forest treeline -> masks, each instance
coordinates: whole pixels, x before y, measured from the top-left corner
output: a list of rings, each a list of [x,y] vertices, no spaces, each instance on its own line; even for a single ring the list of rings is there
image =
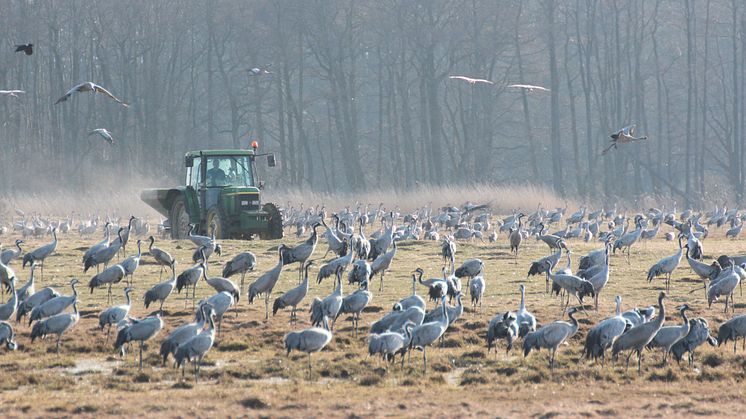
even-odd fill
[[[277,1],[273,0],[129,1],[105,0],[35,1],[7,0],[2,5],[0,89],[23,89],[27,94],[0,98],[0,140],[4,153],[0,173],[2,191],[70,187],[91,191],[104,176],[123,182],[132,179],[156,185],[181,181],[184,151],[199,148],[242,147],[257,139],[263,151],[276,151],[281,165],[263,172],[273,187],[307,188],[326,192],[437,185],[503,184],[530,183],[551,187],[557,194],[592,200],[632,200],[641,195],[668,197],[684,205],[700,205],[715,198],[743,202],[744,74],[746,67],[746,4],[736,0],[529,0],[329,0]],[[131,106],[127,109],[100,95],[78,94],[64,103],[53,103],[71,87],[83,81],[96,81]],[[612,132],[630,123],[650,139],[601,154]],[[117,139],[113,146],[87,133],[103,126]],[[455,74],[492,80],[493,85],[448,79]],[[12,52],[15,43],[34,43],[34,55]],[[510,88],[515,83],[545,86],[550,92]],[[268,69],[271,74],[251,75],[250,68]]]

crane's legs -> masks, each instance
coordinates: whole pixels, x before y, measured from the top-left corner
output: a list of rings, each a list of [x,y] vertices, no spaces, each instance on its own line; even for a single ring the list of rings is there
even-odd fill
[[[269,320],[268,319],[268,315],[269,297],[269,292],[267,292],[265,296],[265,321]]]
[[[642,373],[641,372],[641,350],[637,350],[638,360],[638,374]]]
[[[310,382],[312,371],[311,358],[311,354],[309,351],[308,356],[308,378]]]
[[[161,318],[163,315],[163,308],[164,300],[162,300],[160,302],[160,306],[159,311]]]
[[[423,346],[423,355],[424,371],[425,375],[427,372],[427,359],[426,350],[426,346]]]
[[[143,364],[142,361],[143,343],[143,341],[140,341],[139,350],[139,370],[142,371]]]
[[[60,350],[60,343],[62,338],[62,334],[60,334],[57,339],[56,344],[56,354],[59,354]]]
[[[196,292],[196,281],[195,284],[193,286],[192,300],[193,304],[193,310],[195,306]]]

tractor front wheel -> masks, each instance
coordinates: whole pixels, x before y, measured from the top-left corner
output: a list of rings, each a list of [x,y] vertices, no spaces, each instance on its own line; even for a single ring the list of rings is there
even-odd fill
[[[189,215],[186,208],[185,202],[183,197],[179,195],[174,201],[172,205],[169,218],[171,229],[171,235],[172,239],[185,239],[188,237],[189,229]]]
[[[216,239],[228,239],[230,233],[228,227],[228,220],[222,208],[218,205],[217,205],[210,208],[207,213],[207,221],[208,229],[215,229],[213,230],[209,230],[210,232],[214,231]]]
[[[284,234],[283,230],[282,215],[276,206],[271,203],[266,203],[262,208],[269,216],[267,231],[261,233],[259,237],[263,240],[275,240],[282,239]]]

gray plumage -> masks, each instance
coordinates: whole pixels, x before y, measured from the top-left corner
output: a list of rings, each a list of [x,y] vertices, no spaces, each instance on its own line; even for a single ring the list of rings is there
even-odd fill
[[[65,332],[72,328],[80,319],[77,307],[77,300],[72,301],[73,313],[65,313],[57,314],[42,320],[34,324],[30,336],[32,344],[36,338],[44,339],[48,334],[57,335],[56,348],[56,352],[59,353],[60,345],[61,340]]]
[[[149,248],[149,253],[160,267],[160,274],[162,277],[163,270],[165,266],[171,267],[173,271],[175,267],[176,262],[174,258],[167,252],[161,249],[154,246],[154,242],[155,240],[153,236],[149,236],[150,243]]]
[[[195,224],[189,224],[190,229],[188,233],[189,239],[195,244],[198,249],[203,246],[208,247],[212,247],[213,242],[215,237],[210,237],[199,235],[194,235],[194,230],[196,226]],[[214,234],[214,228],[213,230],[213,236]]]
[[[75,286],[79,281],[76,279],[72,279],[70,283],[73,293],[72,295],[60,296],[55,297],[48,300],[43,303],[36,306],[31,310],[29,325],[35,321],[38,321],[43,319],[63,312],[68,307],[77,301],[77,296],[78,294]]]
[[[305,352],[308,356],[308,365],[309,379],[311,375],[311,354],[322,350],[332,339],[332,333],[328,330],[316,327],[306,329],[292,332],[285,335],[284,340],[284,346],[288,355],[294,350]]]
[[[142,354],[144,342],[151,339],[157,335],[163,327],[163,320],[158,316],[154,317],[150,317],[140,320],[132,319],[132,323],[119,330],[114,346],[115,349],[123,353],[123,346],[128,343],[133,342],[139,342],[139,367],[142,371]]]
[[[198,381],[201,364],[203,359],[206,354],[213,346],[215,339],[215,334],[214,313],[212,308],[208,303],[202,306],[204,315],[206,316],[209,324],[207,329],[202,331],[184,342],[179,346],[174,354],[174,358],[176,363],[177,368],[183,365],[183,374],[185,370],[185,360],[195,364],[195,381]]]
[[[338,314],[342,304],[343,295],[341,275],[342,271],[342,267],[338,267],[336,275],[336,281],[337,285],[333,293],[329,295],[322,300],[317,297],[313,299],[310,309],[312,325],[318,327],[326,322],[330,319],[332,319],[331,331],[333,330],[336,320]]]
[[[447,305],[446,308],[449,326],[459,319],[463,313],[462,297],[461,293],[456,296],[457,304],[452,307]],[[432,322],[439,321],[444,314],[443,310],[437,307],[426,314],[423,320],[423,323],[427,323]]]
[[[87,259],[91,256],[99,251],[108,247],[110,242],[111,231],[109,228],[110,223],[106,222],[104,229],[104,239],[87,249],[83,256],[82,262],[85,264]],[[95,224],[94,227],[93,225],[95,233]]]
[[[156,301],[160,301],[159,312],[162,316],[163,312],[163,305],[165,301],[171,294],[176,286],[176,282],[177,282],[174,270],[172,268],[172,276],[169,280],[158,283],[145,292],[144,297],[144,305],[146,309],[149,308],[149,305]]]
[[[463,262],[461,266],[454,271],[454,275],[459,278],[467,278],[471,279],[481,274],[484,270],[484,264],[481,259],[470,259]]]
[[[92,294],[94,289],[99,287],[108,286],[107,298],[107,302],[110,301],[112,294],[111,288],[113,284],[119,283],[126,275],[124,268],[120,265],[116,264],[104,270],[91,278],[88,285]]]
[[[140,261],[142,255],[141,248],[142,241],[138,239],[137,244],[138,249],[137,254],[129,256],[122,261],[119,265],[121,265],[125,272],[125,275],[130,277],[130,281],[131,283],[134,273],[138,269]]]
[[[194,306],[194,302],[196,291],[196,285],[201,277],[203,276],[204,265],[200,263],[184,270],[182,273],[177,276],[176,289],[179,294],[182,289],[186,289],[185,302],[185,308],[187,300],[189,288],[192,287],[192,301]]]
[[[352,264],[352,268],[348,274],[348,284],[361,283],[370,279],[372,275],[372,269],[370,264],[366,260],[362,259],[358,259]]]
[[[311,257],[315,250],[318,240],[317,228],[320,226],[320,223],[314,223],[312,227],[312,233],[305,241],[293,247],[285,247],[283,251],[283,261],[284,265],[289,265],[295,263],[300,263],[299,274],[299,279],[302,272],[305,262]]]
[[[515,314],[516,319],[516,323],[518,327],[518,334],[521,338],[525,337],[528,333],[536,330],[537,324],[536,320],[533,314],[526,309],[525,300],[525,285],[521,284],[519,287],[521,298],[519,308]]]
[[[124,291],[126,302],[127,303],[107,308],[99,314],[99,326],[102,331],[107,327],[106,341],[107,343],[112,325],[117,325],[128,317],[131,307],[131,300],[130,293],[133,289],[127,286]]]
[[[30,270],[30,274],[29,278],[25,284],[21,287],[17,289],[18,299],[19,303],[22,302],[35,293],[35,275],[34,275],[36,264],[32,264]]]
[[[180,345],[199,333],[204,326],[206,316],[203,313],[198,320],[194,322],[183,324],[172,331],[161,344],[159,353],[163,360],[164,367],[168,359],[168,356],[174,353]],[[199,310],[203,310],[203,306],[199,306]]]
[[[294,288],[289,290],[277,298],[275,300],[273,304],[273,317],[281,309],[288,307],[291,307],[291,321],[295,321],[297,317],[296,312],[297,307],[307,295],[309,287],[308,273],[308,269],[313,265],[313,261],[309,261],[305,263],[304,270],[304,278],[300,285]]]
[[[437,321],[424,323],[412,329],[412,337],[409,346],[410,357],[412,348],[422,349],[423,353],[423,363],[424,371],[427,372],[427,359],[426,350],[427,346],[433,343],[443,335],[447,329],[449,324],[448,312],[446,306],[444,295],[441,299],[441,309],[443,314]]]
[[[683,252],[681,245],[681,235],[679,238],[679,250],[673,255],[661,259],[648,270],[647,278],[648,282],[651,282],[653,278],[665,275],[665,281],[666,291],[669,292],[671,276],[673,272],[679,265]]]
[[[397,354],[401,354],[402,367],[404,362],[404,357],[411,339],[411,334],[414,324],[410,323],[406,323],[402,332],[386,332],[379,334],[372,334],[367,337],[368,347],[368,352],[370,356],[375,355],[379,355],[385,360],[392,362]]]
[[[634,351],[638,356],[638,373],[641,372],[641,357],[642,351],[655,336],[662,326],[664,322],[666,313],[664,304],[665,292],[661,292],[658,298],[659,308],[658,316],[653,320],[631,328],[615,340],[612,346],[612,355],[613,359],[617,359],[619,352],[627,350],[631,351],[627,357],[627,368],[629,364],[629,359]]]
[[[405,323],[410,322],[417,326],[423,323],[425,313],[422,308],[415,306],[411,306],[407,308],[399,311],[392,311],[371,325],[370,329],[370,333],[375,334],[379,334],[388,331],[399,331]]]
[[[117,233],[120,238],[121,239],[112,241],[110,245],[97,251],[84,260],[84,273],[86,273],[88,269],[95,266],[97,267],[102,264],[106,265],[116,256],[122,245],[121,234],[124,228],[119,228]]]
[[[15,288],[15,283],[14,278],[11,278],[10,285],[10,292],[11,296],[6,303],[0,305],[0,321],[10,320],[11,318],[16,311],[18,304],[18,295]]]
[[[41,275],[43,279],[43,270],[44,262],[46,258],[53,254],[56,249],[58,243],[56,231],[56,228],[52,228],[53,241],[46,245],[40,247],[29,252],[24,255],[23,260],[22,266],[24,269],[26,265],[36,262],[41,266]]]
[[[240,291],[237,285],[232,281],[226,278],[218,277],[207,277],[207,266],[205,265],[203,269],[203,276],[206,283],[210,286],[217,292],[227,292],[231,294],[234,298],[237,303],[240,298]],[[206,262],[202,262],[203,264]]]
[[[426,306],[425,302],[416,292],[416,288],[417,280],[415,275],[413,273],[412,278],[412,295],[401,299],[394,305],[394,309],[405,310],[413,306],[421,308],[424,312]]]
[[[229,278],[234,275],[239,274],[241,275],[240,288],[241,293],[244,288],[245,277],[246,273],[252,271],[256,268],[257,264],[256,256],[251,251],[244,251],[246,252],[239,253],[226,263],[222,272],[222,277]]]
[[[368,289],[368,281],[364,280],[361,284],[361,288],[342,299],[342,303],[336,317],[345,314],[352,314],[352,322],[356,337],[358,332],[358,326],[362,311],[365,309],[372,299],[372,294]]]
[[[417,268],[414,272],[418,274],[418,282],[422,285],[428,288],[428,292],[429,300],[438,302],[442,297],[447,295],[448,288],[448,284],[445,278],[446,272],[445,268],[443,268],[443,272],[444,278],[433,278],[425,280],[421,279],[425,271],[421,268]]]
[[[249,304],[253,304],[254,299],[262,293],[265,297],[265,320],[268,320],[269,304],[269,299],[282,271],[284,265],[283,260],[283,252],[285,245],[281,244],[278,249],[279,259],[277,265],[262,275],[249,285],[248,294],[248,298]]]
[[[683,324],[678,326],[669,326],[661,327],[647,346],[647,348],[662,348],[664,353],[663,362],[667,364],[668,355],[673,345],[686,336],[690,330],[690,322],[686,315],[686,311],[690,307],[686,304],[685,304],[677,308],[679,311],[683,321]]]
[[[220,292],[213,295],[205,300],[199,301],[200,308],[204,303],[211,305],[218,321],[218,337],[220,337],[222,325],[222,319],[229,308],[233,306],[235,302],[232,295],[227,292]],[[202,315],[201,310],[197,310],[196,314],[198,322],[207,320]]]
[[[550,368],[554,368],[556,352],[559,346],[575,335],[578,330],[578,325],[577,321],[574,317],[574,313],[578,310],[575,308],[568,309],[569,322],[561,321],[556,321],[546,325],[533,332],[528,333],[524,338],[523,345],[524,357],[528,355],[533,348],[539,350],[543,348],[549,349],[551,353],[550,360]]]
[[[560,288],[566,291],[567,295],[567,302],[565,306],[569,305],[570,295],[574,296],[582,306],[585,295],[595,296],[594,286],[588,281],[574,275],[560,274],[555,275],[550,268],[547,272],[547,276],[552,282]]]
[[[473,308],[479,307],[480,312],[481,311],[482,303],[483,296],[485,291],[485,282],[483,276],[478,276],[471,279],[469,283],[469,290],[471,302]]]
[[[616,296],[615,300],[616,304],[616,312],[615,316],[602,320],[587,333],[584,348],[583,356],[589,359],[596,360],[601,357],[602,362],[605,362],[605,351],[612,346],[614,341],[626,331],[634,325],[621,314],[621,296]]]
[[[17,250],[12,249],[7,249],[3,250],[0,254],[0,262],[5,265],[9,265],[12,261],[18,258],[22,253],[22,249],[20,244],[25,243],[20,239],[15,240],[15,246]]]
[[[397,251],[397,245],[396,240],[393,240],[392,245],[392,249],[383,254],[379,255],[371,264],[371,273],[370,278],[377,274],[380,274],[380,282],[379,291],[383,291],[383,284],[386,271],[389,269]]]
[[[688,353],[688,359],[689,365],[693,365],[694,361],[694,355],[696,348],[707,342],[712,346],[717,346],[718,342],[716,338],[711,335],[708,323],[704,318],[699,317],[694,319],[689,320],[690,326],[689,333],[682,339],[676,342],[671,349],[671,353],[678,363],[680,362],[684,354]]]
[[[707,290],[708,307],[711,307],[712,303],[718,300],[720,296],[725,296],[725,306],[724,310],[727,314],[730,300],[732,299],[732,293],[739,284],[741,279],[739,275],[735,272],[735,267],[732,265],[721,273],[722,274],[712,281]]]
[[[746,315],[738,315],[727,321],[721,325],[718,331],[717,342],[718,347],[721,345],[725,344],[731,339],[734,343],[733,350],[736,354],[736,345],[738,338],[746,338]]]
[[[7,349],[13,351],[17,349],[17,343],[13,340],[15,335],[14,336],[14,331],[12,327],[8,322],[0,321],[0,344],[4,344]]]
[[[17,308],[16,317],[16,322],[20,322],[24,318],[26,314],[30,313],[34,308],[56,297],[59,297],[59,293],[51,287],[46,287],[31,295],[22,301]]]
[[[498,314],[493,318],[489,322],[486,336],[488,352],[493,348],[495,340],[502,339],[506,340],[506,354],[512,349],[514,340],[518,337],[519,332],[515,314],[509,311],[507,312]],[[497,355],[497,350],[494,351]]]

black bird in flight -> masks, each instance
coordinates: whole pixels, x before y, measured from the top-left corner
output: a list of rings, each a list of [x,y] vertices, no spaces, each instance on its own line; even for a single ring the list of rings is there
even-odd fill
[[[34,44],[31,43],[27,44],[21,44],[14,46],[16,47],[15,52],[23,52],[27,55],[32,55],[33,53],[33,45]]]

